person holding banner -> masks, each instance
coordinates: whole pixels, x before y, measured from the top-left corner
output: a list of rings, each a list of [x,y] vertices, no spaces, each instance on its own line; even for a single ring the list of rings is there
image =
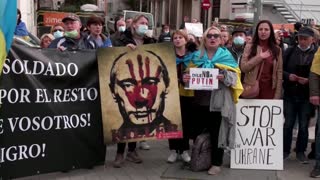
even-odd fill
[[[64,36],[53,40],[49,46],[48,48],[56,48],[62,51],[66,50],[66,49],[70,50],[85,49],[94,49],[98,48],[97,44],[95,42],[92,38],[87,37],[87,35],[83,34],[81,34],[80,30],[82,26],[80,19],[76,14],[70,13],[65,16],[62,20],[64,24],[65,28]]]
[[[120,38],[116,40],[115,44],[119,46],[126,46],[130,48],[131,50],[135,50],[137,46],[144,45],[142,44],[147,44],[156,43],[156,40],[152,38],[146,36],[146,32],[148,31],[148,19],[146,16],[142,15],[138,15],[133,18],[133,20],[131,26],[124,31],[120,36]],[[142,163],[142,159],[139,156],[136,150],[136,142],[129,142],[128,145],[128,152],[126,158],[129,161],[136,163]],[[118,143],[117,146],[117,153],[115,159],[113,163],[113,167],[118,168],[122,167],[123,162],[126,143]],[[119,105],[120,110],[121,112],[125,112],[124,107],[123,107]],[[123,115],[127,113],[122,113]]]
[[[317,107],[316,108],[318,113],[317,125],[316,136],[315,141],[316,139],[316,147],[315,149],[316,153],[315,160],[316,158],[316,163],[313,170],[311,171],[310,176],[314,178],[319,178],[320,176],[320,107],[319,109],[320,103],[320,48],[318,48],[313,60],[310,72],[309,81],[310,94],[310,98],[309,99],[311,104],[312,104]]]
[[[240,71],[237,63],[229,51],[225,47],[220,47],[222,43],[221,31],[216,27],[212,26],[204,32],[199,51],[195,52],[194,57],[190,66],[195,65],[196,68],[218,68],[220,72],[217,78],[219,81],[219,90],[230,95],[229,102],[230,106],[234,106],[241,92]],[[208,174],[215,175],[220,173],[223,160],[224,150],[219,145],[219,135],[222,118],[221,113],[222,107],[217,107],[212,97],[218,91],[212,91],[196,90],[195,92],[194,101],[197,105],[195,110],[198,120],[196,124],[200,125],[202,132],[205,128],[210,133],[212,166],[208,171]],[[188,82],[190,78],[190,74],[184,74],[184,82]],[[235,91],[230,92],[233,88]],[[220,102],[225,100],[221,99]]]
[[[279,46],[277,45],[274,33],[273,27],[270,21],[266,20],[261,20],[258,24],[253,37],[252,44],[247,44],[244,50],[241,61],[240,67],[242,72],[245,74],[243,84],[252,86],[256,83],[260,84],[259,85],[259,91],[258,96],[253,98],[260,99],[281,99],[282,87],[283,72],[282,68],[283,64],[282,56],[282,52]]]

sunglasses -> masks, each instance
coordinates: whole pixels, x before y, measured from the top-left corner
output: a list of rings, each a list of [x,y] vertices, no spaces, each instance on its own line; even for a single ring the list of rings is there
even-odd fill
[[[216,39],[221,37],[220,34],[208,34],[205,36],[209,39],[211,39],[213,37]]]
[[[57,29],[53,30],[53,32],[58,32],[56,31],[64,32],[64,30],[60,29]]]

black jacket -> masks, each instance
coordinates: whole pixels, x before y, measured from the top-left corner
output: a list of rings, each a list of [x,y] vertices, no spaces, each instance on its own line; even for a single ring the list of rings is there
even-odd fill
[[[159,43],[164,42],[171,42],[171,37],[170,33],[161,33],[158,39],[158,41]]]
[[[66,37],[63,37],[55,39],[52,41],[48,48],[57,48],[60,46],[67,48],[67,50],[87,49],[97,49],[98,47],[94,40],[88,36],[83,33],[82,32],[80,39],[74,39]]]
[[[126,30],[126,31],[121,34],[119,38],[115,40],[114,46],[126,46],[128,44],[132,44],[137,45],[133,38],[133,36],[131,32],[131,29],[129,28],[127,29]],[[156,40],[154,38],[150,38],[145,36],[143,39],[143,44],[149,44],[156,43]]]
[[[314,45],[312,45],[310,49],[304,52],[297,47],[298,46],[288,48],[285,52],[283,56],[283,77],[284,83],[283,81],[284,97],[285,99],[296,98],[304,100],[308,100],[309,98],[309,84],[307,84],[303,85],[295,81],[296,82],[289,81],[289,75],[291,74],[295,74],[302,77],[307,78],[309,77],[310,70],[316,49]]]

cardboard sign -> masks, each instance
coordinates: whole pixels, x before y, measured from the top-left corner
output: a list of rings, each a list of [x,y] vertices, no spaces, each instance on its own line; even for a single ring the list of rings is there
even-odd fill
[[[235,147],[231,152],[231,168],[242,169],[256,169],[279,170],[283,170],[283,123],[284,119],[283,114],[283,100],[248,100],[240,99],[236,106],[236,114],[237,118],[236,127]]]
[[[202,23],[185,23],[185,27],[186,27],[188,33],[193,34],[197,37],[202,37],[203,33],[203,27]]]
[[[185,89],[202,90],[210,90],[217,89],[218,87],[218,82],[217,75],[219,74],[219,70],[218,69],[210,68],[190,68],[190,77],[189,84],[186,84],[186,85]]]

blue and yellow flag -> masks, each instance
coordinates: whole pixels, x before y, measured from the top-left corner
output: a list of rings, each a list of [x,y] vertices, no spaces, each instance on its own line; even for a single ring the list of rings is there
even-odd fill
[[[1,75],[3,64],[4,62],[13,40],[14,31],[16,26],[17,6],[16,0],[0,0],[0,73]]]

